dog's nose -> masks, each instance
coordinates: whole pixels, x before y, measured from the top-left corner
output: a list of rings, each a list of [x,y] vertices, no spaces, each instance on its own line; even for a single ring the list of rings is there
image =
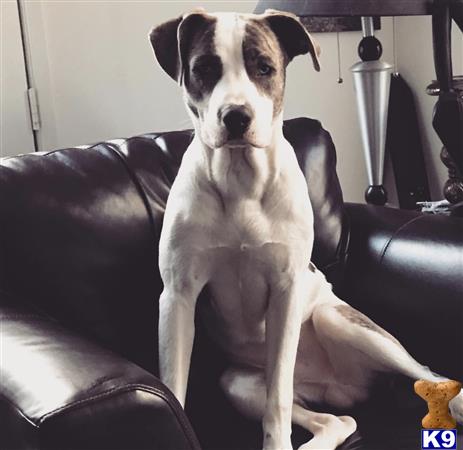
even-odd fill
[[[246,131],[249,127],[251,121],[251,117],[249,113],[245,107],[241,106],[237,106],[235,107],[229,107],[223,115],[222,120],[228,132],[231,139],[237,138],[241,138]]]

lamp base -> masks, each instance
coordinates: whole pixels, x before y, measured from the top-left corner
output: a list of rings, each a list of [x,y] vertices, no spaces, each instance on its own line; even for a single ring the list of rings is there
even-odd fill
[[[387,200],[387,193],[385,189],[382,185],[370,185],[365,192],[365,199],[368,204],[374,204],[372,205],[382,206],[386,204]]]

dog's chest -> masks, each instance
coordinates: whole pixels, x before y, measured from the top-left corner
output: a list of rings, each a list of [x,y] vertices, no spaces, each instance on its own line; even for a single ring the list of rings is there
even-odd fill
[[[278,244],[265,244],[261,247],[254,247],[244,243],[240,248],[223,248],[217,252],[214,261],[214,269],[208,285],[209,293],[209,302],[202,311],[206,316],[205,322],[214,338],[225,350],[239,359],[251,361],[251,357],[265,343],[265,314],[267,310],[272,281],[276,279],[277,271],[283,271],[289,266],[289,256],[286,250]]]
[[[212,251],[211,265],[212,271],[208,285],[211,299],[204,313],[208,314],[207,325],[217,341],[222,343],[223,347],[237,358],[256,361],[252,355],[259,353],[265,340],[265,318],[270,295],[290,285],[295,273],[306,268],[310,258],[312,232],[309,221],[301,223],[286,210],[286,214],[274,219],[275,209],[271,216],[266,209],[251,203],[242,202],[234,210],[229,212],[228,220],[221,220],[220,245]]]
[[[241,282],[247,286],[249,273],[260,275],[268,280],[280,277],[308,264],[312,247],[313,234],[311,213],[304,214],[291,205],[285,204],[283,199],[278,206],[275,201],[264,202],[252,199],[241,199],[236,202],[228,202],[224,209],[215,213],[212,220],[208,224],[210,243],[214,257],[216,269],[214,273],[220,272],[228,267],[235,268]]]
[[[224,348],[242,360],[251,360],[253,354],[263,354],[262,347],[265,341],[265,318],[271,294],[289,289],[296,273],[307,270],[313,245],[313,216],[305,179],[294,157],[291,166],[290,153],[284,166],[280,166],[277,174],[272,174],[271,163],[257,164],[253,170],[238,164],[228,166],[221,161],[210,165],[214,177],[193,177],[186,167],[179,175],[169,198],[163,230],[167,230],[161,242],[173,246],[169,250],[161,253],[166,260],[191,261],[193,255],[193,265],[205,274],[209,291],[210,302],[199,306],[208,317],[204,321],[214,337]],[[241,177],[247,179],[249,183],[240,183]]]

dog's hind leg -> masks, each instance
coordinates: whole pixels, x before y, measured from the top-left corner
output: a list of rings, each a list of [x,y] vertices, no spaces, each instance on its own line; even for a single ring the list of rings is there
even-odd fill
[[[418,363],[394,337],[376,324],[366,316],[338,299],[332,293],[329,303],[322,304],[314,308],[312,318],[316,334],[320,343],[325,349],[334,368],[342,379],[360,380],[368,371],[396,372],[407,376],[415,380],[422,379],[434,382],[444,381],[448,379],[434,373],[427,367]],[[450,410],[458,423],[463,423],[463,391],[450,401]],[[335,402],[337,395],[335,389],[331,393]]]
[[[349,416],[339,416],[311,411],[302,406],[295,401],[292,408],[292,422],[313,433],[313,438],[299,448],[302,449],[333,450],[342,443],[355,431],[357,426],[355,420]],[[266,403],[266,385],[264,372],[258,369],[238,369],[232,368],[225,372],[221,380],[221,384],[227,396],[236,409],[244,415],[255,420],[261,420],[264,414]]]
[[[449,406],[450,412],[453,418],[461,425],[463,425],[463,389],[459,394],[450,401]]]
[[[313,311],[312,319],[316,334],[321,344],[327,352],[334,367],[342,369],[364,371],[369,370],[400,373],[414,379],[424,379],[430,381],[443,381],[445,378],[435,374],[427,367],[418,363],[394,337],[375,323],[365,315],[338,299],[333,295],[334,301],[316,306]]]

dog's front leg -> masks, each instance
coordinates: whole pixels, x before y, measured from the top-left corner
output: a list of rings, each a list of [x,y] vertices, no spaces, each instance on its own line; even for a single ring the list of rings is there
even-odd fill
[[[266,319],[266,343],[267,351],[266,374],[267,398],[266,408],[263,420],[264,444],[264,449],[272,450],[291,449],[291,420],[293,400],[293,377],[301,326],[300,300],[297,283],[294,279],[289,286],[276,288],[270,296]]]
[[[195,331],[194,320],[197,297],[207,281],[204,270],[205,264],[195,263],[186,255],[178,256],[173,250],[170,254],[166,252],[161,253],[160,266],[164,287],[159,302],[159,365],[161,381],[169,387],[184,408],[185,402],[190,362]],[[171,263],[171,259],[177,263]]]
[[[194,315],[196,300],[195,298],[187,298],[171,289],[165,288],[160,298],[159,307],[159,365],[161,381],[173,392],[184,408],[185,402],[190,361],[194,337]]]

